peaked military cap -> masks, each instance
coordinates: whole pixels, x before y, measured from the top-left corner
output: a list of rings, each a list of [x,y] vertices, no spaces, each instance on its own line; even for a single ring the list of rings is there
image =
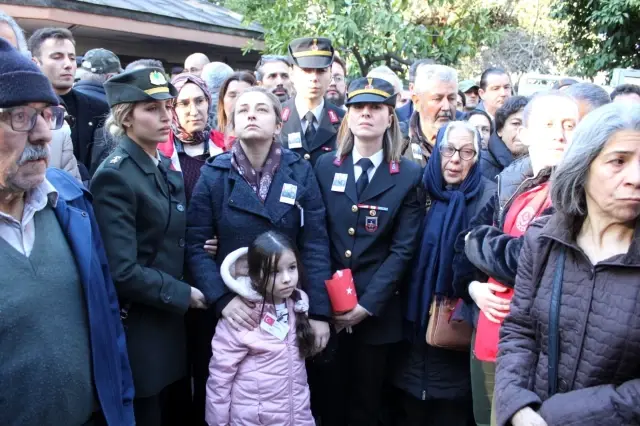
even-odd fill
[[[123,103],[131,103],[144,101],[163,100],[175,98],[178,92],[174,86],[168,82],[166,75],[162,69],[149,67],[126,72],[115,76],[105,82],[104,86],[108,102],[110,107]]]
[[[319,69],[328,68],[333,63],[334,51],[330,39],[317,37],[319,38],[301,38],[291,41],[288,47],[289,56],[292,64],[296,65],[302,68],[312,68]]]
[[[394,89],[392,84],[383,79],[367,77],[363,77],[352,81],[348,88],[346,106],[357,103],[381,103],[395,107],[397,93],[394,93]]]

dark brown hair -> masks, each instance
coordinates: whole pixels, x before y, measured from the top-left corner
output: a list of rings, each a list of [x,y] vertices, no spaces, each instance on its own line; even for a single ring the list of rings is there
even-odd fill
[[[227,133],[227,126],[229,122],[229,117],[226,116],[224,108],[224,98],[231,82],[236,81],[242,81],[252,86],[256,86],[257,82],[254,76],[249,72],[242,71],[238,72],[235,72],[228,77],[223,83],[220,89],[219,93],[217,109],[218,130],[223,133]]]
[[[336,54],[334,54],[334,63],[338,63],[342,68],[346,79],[347,76],[347,68],[346,63],[341,57]]]
[[[65,28],[41,28],[32,34],[28,41],[28,47],[33,56],[40,59],[41,53],[41,46],[47,39],[70,40],[75,47],[75,41],[71,31]]]
[[[294,253],[298,266],[298,287],[303,283],[304,276],[299,252],[289,238],[279,233],[272,231],[268,231],[258,236],[249,247],[248,254],[248,261],[249,275],[253,288],[266,299],[268,286],[275,276],[280,258],[285,251],[289,250]],[[310,357],[314,353],[315,339],[306,312],[296,312],[296,335],[300,353],[303,358]],[[296,302],[301,300],[301,294],[299,290],[295,290],[290,297]]]

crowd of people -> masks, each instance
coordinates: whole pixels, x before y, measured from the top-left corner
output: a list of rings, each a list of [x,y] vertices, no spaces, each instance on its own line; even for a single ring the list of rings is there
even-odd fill
[[[12,18],[0,13],[0,304],[0,425],[175,426],[189,425],[450,426],[640,425],[640,87],[626,84],[609,93],[598,85],[570,80],[530,97],[516,96],[509,74],[499,67],[484,69],[478,82],[459,79],[457,69],[422,58],[410,66],[408,86],[386,65],[348,80],[347,66],[326,37],[292,39],[286,56],[263,55],[254,70],[235,70],[198,52],[187,56],[183,67],[166,71],[158,59],[139,59],[123,67],[116,53],[94,48],[78,59],[73,34],[64,28],[39,28],[28,39]],[[347,276],[343,296],[327,290],[332,283]],[[355,301],[347,311],[338,307],[339,296]]]

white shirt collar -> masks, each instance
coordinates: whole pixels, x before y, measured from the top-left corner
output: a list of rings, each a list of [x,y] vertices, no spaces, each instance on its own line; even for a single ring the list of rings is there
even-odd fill
[[[384,159],[384,154],[382,149],[377,152],[368,158],[372,161],[373,165],[372,171],[376,171]],[[353,163],[355,166],[360,159],[364,158],[359,152],[355,145],[352,153]]]
[[[150,159],[151,158],[154,163],[155,166],[157,167],[160,161],[160,155],[158,151],[156,149],[156,153],[155,157],[147,153]]]
[[[295,101],[295,106],[301,121],[305,120],[305,116],[310,110],[304,105],[303,101],[300,97],[296,96]],[[320,103],[317,107],[311,110],[315,117],[318,124],[321,122],[321,117],[325,104],[324,97]]]
[[[30,217],[26,218],[28,222],[34,213],[43,210],[49,202],[54,209],[57,205],[59,194],[55,187],[45,178],[42,183],[27,192],[25,198],[23,212],[23,222],[25,212],[29,212]],[[0,212],[0,218],[5,220],[14,221],[16,220],[8,215]]]

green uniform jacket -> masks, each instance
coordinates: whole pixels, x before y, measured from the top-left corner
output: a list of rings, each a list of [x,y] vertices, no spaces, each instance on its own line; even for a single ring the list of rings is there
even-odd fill
[[[184,315],[189,307],[191,287],[183,281],[186,219],[185,196],[182,174],[175,171],[168,171],[169,186],[154,161],[142,148],[127,137],[123,137],[114,151],[97,170],[91,183],[96,217],[102,234],[112,276],[122,306],[131,303],[128,316],[124,321],[130,362],[133,375],[136,397],[156,396],[164,387],[187,375]],[[152,257],[155,247],[158,254],[151,265],[147,265]],[[168,169],[170,160],[160,157]]]

